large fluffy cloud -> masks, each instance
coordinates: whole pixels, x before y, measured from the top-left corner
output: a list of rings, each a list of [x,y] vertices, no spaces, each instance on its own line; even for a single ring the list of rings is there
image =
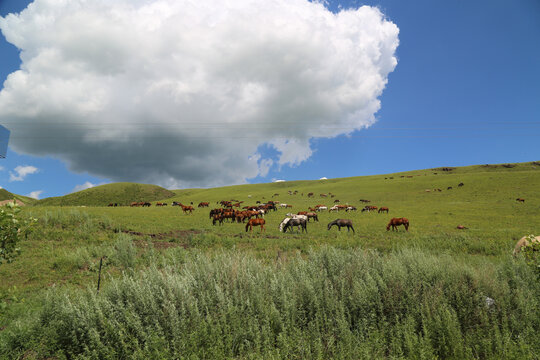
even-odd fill
[[[20,152],[61,157],[75,171],[85,171],[112,179],[157,183],[168,187],[209,186],[245,182],[247,178],[266,174],[272,165],[297,165],[311,156],[310,138],[333,137],[367,127],[373,123],[380,105],[379,98],[387,82],[387,76],[396,66],[395,50],[398,44],[398,28],[376,8],[368,7],[332,13],[320,3],[303,0],[75,0],[69,1],[37,0],[20,14],[0,18],[0,28],[7,40],[21,49],[22,69],[9,75],[0,94],[0,123],[6,123],[12,131],[12,147]],[[264,144],[273,146],[280,156],[274,160],[262,157],[257,148]]]

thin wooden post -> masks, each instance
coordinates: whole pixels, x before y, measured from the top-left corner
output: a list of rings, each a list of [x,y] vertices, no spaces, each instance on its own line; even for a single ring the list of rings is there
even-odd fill
[[[97,291],[99,294],[100,287],[101,273],[103,258],[103,256],[100,260],[99,270],[98,279],[97,287]]]

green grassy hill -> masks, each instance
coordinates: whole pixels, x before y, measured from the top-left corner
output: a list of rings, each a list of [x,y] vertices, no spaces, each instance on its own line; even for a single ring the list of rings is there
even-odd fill
[[[38,200],[29,197],[20,195],[14,194],[10,192],[5,189],[0,189],[0,201],[16,199],[19,200],[25,204],[31,204],[36,202]]]
[[[110,203],[117,203],[120,205],[127,205],[135,201],[146,201],[150,202],[160,199],[165,199],[176,195],[174,193],[156,185],[129,183],[115,183],[98,186],[64,196],[47,198],[37,201],[35,205],[44,206],[106,206]]]
[[[128,184],[105,185],[62,197],[38,201],[41,206],[24,207],[22,214],[40,219],[32,233],[20,243],[21,253],[13,262],[0,265],[0,353],[11,359],[33,354],[34,358],[131,358],[135,352],[149,358],[376,358],[533,359],[540,353],[540,344],[534,336],[540,331],[540,284],[537,266],[511,254],[517,240],[527,234],[540,234],[540,162],[525,163],[428,169],[391,174],[310,181],[297,181],[169,191],[150,185]],[[235,199],[251,206],[271,199],[294,206],[265,214],[266,231],[245,232],[245,224],[229,222],[214,226],[209,218],[209,208],[197,208],[198,202],[209,202],[212,209],[218,201]],[[357,206],[358,212],[319,212],[319,222],[308,223],[308,233],[280,233],[277,226],[289,211],[298,212],[319,204],[331,206],[336,202]],[[144,201],[194,203],[194,214],[184,214],[180,207],[105,207],[110,202]],[[327,224],[338,217],[352,219],[356,233],[327,228]],[[385,231],[391,217],[408,217],[410,230]],[[362,212],[360,199],[369,199],[372,205],[389,207],[390,213]],[[103,263],[100,294],[95,290],[101,259]],[[85,208],[65,205],[98,205]],[[455,228],[464,224],[466,231]]]

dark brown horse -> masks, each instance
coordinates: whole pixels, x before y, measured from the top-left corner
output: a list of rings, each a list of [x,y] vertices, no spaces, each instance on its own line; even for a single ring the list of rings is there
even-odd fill
[[[516,201],[524,203],[525,201],[525,199],[523,198],[517,198]]]
[[[378,213],[384,212],[388,213],[389,211],[388,207],[380,207],[378,211]]]
[[[387,231],[391,229],[389,228],[392,227],[392,231],[397,231],[397,227],[401,225],[402,225],[405,227],[406,231],[408,231],[409,223],[408,219],[404,218],[392,218],[388,224],[386,228]]]
[[[245,228],[247,233],[249,227],[250,232],[251,230],[252,232],[253,226],[260,226],[261,228],[261,233],[264,229],[265,232],[264,223],[265,225],[265,220],[261,218],[259,219],[250,219],[246,225],[247,226]]]
[[[345,227],[346,226],[349,232],[351,228],[352,229],[354,234],[355,231],[353,227],[352,222],[350,219],[336,219],[328,224],[328,230],[330,230],[332,226],[336,225],[337,226],[339,231],[341,230],[341,227]]]
[[[218,221],[220,226],[221,225],[223,224],[223,216],[220,214],[216,214],[212,215],[212,222],[215,226]]]

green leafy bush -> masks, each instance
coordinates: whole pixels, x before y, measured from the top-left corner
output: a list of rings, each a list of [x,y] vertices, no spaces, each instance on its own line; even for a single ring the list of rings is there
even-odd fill
[[[32,226],[37,220],[33,218],[26,218],[19,216],[20,208],[16,205],[12,203],[9,203],[2,208],[0,208],[0,265],[5,262],[12,262],[15,257],[20,253],[20,249],[18,246],[19,241],[28,234]]]

